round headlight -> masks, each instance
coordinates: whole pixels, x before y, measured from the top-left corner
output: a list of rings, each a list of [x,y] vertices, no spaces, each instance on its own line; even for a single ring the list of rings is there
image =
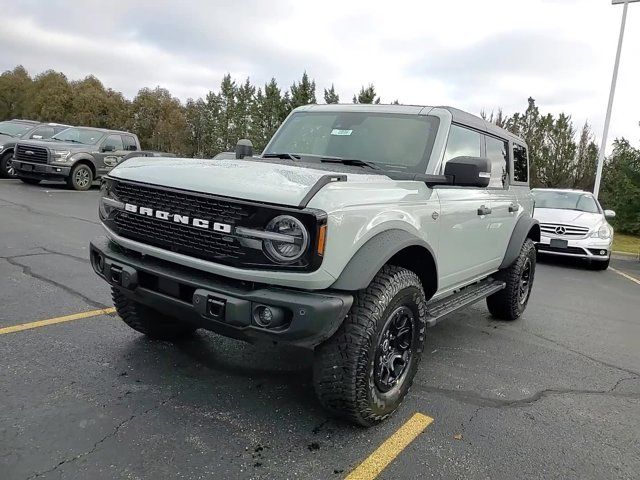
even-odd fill
[[[309,243],[309,236],[307,230],[300,220],[294,217],[287,215],[282,215],[271,220],[266,227],[266,231],[284,235],[290,238],[281,240],[275,239],[266,239],[263,244],[266,252],[273,260],[279,263],[290,263],[299,259],[305,252]]]
[[[599,238],[604,239],[609,239],[611,235],[611,231],[610,227],[606,225],[602,225],[598,230],[598,234]]]

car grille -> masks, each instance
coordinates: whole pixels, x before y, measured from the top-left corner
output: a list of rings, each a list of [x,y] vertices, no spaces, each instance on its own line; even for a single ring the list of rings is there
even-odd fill
[[[574,238],[583,237],[587,235],[590,228],[577,226],[562,224],[544,223],[540,225],[542,233],[548,236],[569,237]]]
[[[539,244],[537,249],[541,252],[550,252],[570,254],[579,255],[587,255],[584,249],[577,247],[565,247],[567,248],[552,247],[549,245],[543,244]]]
[[[45,164],[48,162],[48,150],[45,148],[26,145],[18,145],[16,149],[15,156],[15,160],[22,161],[31,162]]]
[[[124,211],[118,213],[115,218],[115,225],[120,235],[152,245],[199,258],[227,264],[235,264],[249,253],[234,236],[151,217],[128,213]],[[202,195],[117,181],[114,186],[114,191],[120,201],[137,205],[200,219],[229,224],[233,227],[250,217],[255,212],[255,206],[223,200]]]

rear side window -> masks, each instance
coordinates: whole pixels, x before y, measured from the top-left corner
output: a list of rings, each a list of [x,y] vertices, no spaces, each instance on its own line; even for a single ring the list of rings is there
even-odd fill
[[[137,145],[135,141],[134,137],[127,135],[123,135],[124,149],[128,151],[136,151],[137,149]]]
[[[111,135],[106,138],[106,139],[103,145],[103,148],[109,146],[113,147],[114,152],[115,151],[122,150],[124,149],[122,139],[120,135]]]
[[[507,186],[508,170],[507,171],[508,159],[508,143],[503,140],[488,136],[486,138],[486,156],[491,162],[491,178],[488,186],[494,188],[503,188]]]
[[[527,150],[524,146],[513,143],[513,152],[514,172],[513,176],[515,182],[528,182],[528,171]]]
[[[444,158],[444,162],[456,157],[463,156],[481,157],[482,134],[466,128],[461,127],[453,124],[450,129],[447,145]]]

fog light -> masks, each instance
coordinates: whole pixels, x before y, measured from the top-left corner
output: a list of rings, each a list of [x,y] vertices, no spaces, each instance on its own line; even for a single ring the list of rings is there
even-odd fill
[[[606,253],[606,251],[604,250],[600,250],[600,255],[605,255]]]
[[[95,269],[100,272],[104,272],[104,258],[102,254],[95,252],[94,252],[92,256],[93,261]]]
[[[253,311],[253,318],[256,325],[262,328],[276,328],[285,324],[286,318],[285,310],[279,307],[268,306],[264,305],[257,305]]]

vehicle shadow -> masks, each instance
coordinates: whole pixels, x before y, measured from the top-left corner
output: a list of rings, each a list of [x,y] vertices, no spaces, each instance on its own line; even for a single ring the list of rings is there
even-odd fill
[[[592,271],[588,261],[584,259],[560,256],[552,255],[548,255],[538,252],[537,257],[537,263],[553,266],[565,267],[574,269],[579,270]]]
[[[64,190],[75,191],[70,189],[67,184],[63,181],[47,180],[43,180],[38,186],[46,188],[52,190]],[[100,190],[100,182],[95,180],[89,190]]]

